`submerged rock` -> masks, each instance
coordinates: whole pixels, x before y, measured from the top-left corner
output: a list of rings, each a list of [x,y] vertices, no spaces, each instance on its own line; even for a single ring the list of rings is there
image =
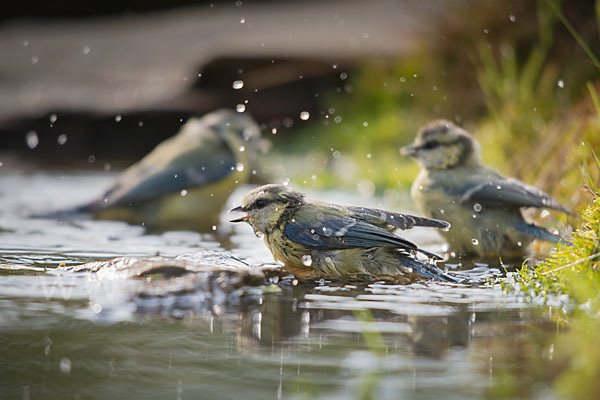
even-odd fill
[[[72,267],[61,267],[64,271],[89,274],[92,281],[99,283],[103,290],[94,290],[90,296],[91,310],[99,316],[103,314],[112,320],[111,314],[119,314],[132,303],[136,306],[130,309],[135,313],[147,313],[179,318],[192,314],[197,314],[209,311],[218,314],[233,308],[238,308],[243,301],[255,298],[266,292],[279,291],[278,282],[290,274],[276,265],[252,266],[233,256],[220,252],[201,252],[180,256],[176,258],[158,257],[120,257],[109,260],[92,262]]]

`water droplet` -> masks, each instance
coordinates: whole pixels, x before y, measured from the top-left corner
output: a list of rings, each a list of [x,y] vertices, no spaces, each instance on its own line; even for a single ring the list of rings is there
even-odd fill
[[[363,122],[363,126],[366,127],[368,126],[368,122],[364,121],[366,122]]]
[[[340,116],[336,116],[334,119],[335,123],[340,123],[342,121],[342,117]]]
[[[121,121],[122,120],[122,116],[120,115],[116,115],[115,118],[115,120],[117,123]]]
[[[256,231],[255,234],[256,237],[260,239],[263,239],[264,237],[264,233],[260,232],[261,231]]]
[[[32,56],[31,59],[30,58],[32,64],[34,64],[38,63],[39,59],[39,57],[37,56]]]
[[[488,32],[489,34],[489,30],[486,28],[482,30],[484,31],[483,32],[487,34]]]
[[[501,190],[502,189],[501,185],[497,185],[496,188],[497,190]]]
[[[338,151],[334,151],[333,153],[333,157],[335,158],[339,158],[341,155],[342,154]]]
[[[240,7],[242,5],[242,1],[241,0],[237,0],[235,3],[235,4],[236,7]]]
[[[94,303],[96,304],[93,304],[92,309],[94,313],[99,314],[102,310],[102,305],[98,303]]]
[[[476,246],[480,243],[479,242],[477,239],[473,238],[471,242],[473,242],[471,243]]]
[[[316,180],[317,178],[317,176],[316,175],[312,175],[311,178],[312,180]]]
[[[71,371],[72,366],[71,361],[67,358],[62,358],[59,365],[60,371],[66,374],[70,373]]]
[[[67,141],[67,136],[66,134],[62,134],[57,137],[57,143],[60,145],[64,145]]]
[[[439,210],[441,214],[445,214],[445,210],[443,209],[441,209]]]
[[[366,33],[363,33],[362,37],[366,39],[369,38],[369,34],[365,32]]]
[[[27,133],[25,138],[27,146],[31,149],[35,149],[38,146],[39,142],[39,138],[36,131],[32,130]]]
[[[369,160],[372,156],[369,152],[366,156]]]
[[[329,114],[333,114],[335,113],[335,109],[333,108],[329,108],[328,111]]]
[[[237,171],[240,172],[244,171],[244,164],[242,163],[237,163],[236,168]]]
[[[57,116],[56,114],[52,114],[49,118],[51,124],[54,124],[57,120]]]
[[[90,53],[91,51],[91,47],[89,46],[84,46],[82,49],[83,54],[86,55]]]
[[[273,135],[276,135],[277,133],[277,128],[272,128],[272,130],[271,130]]]
[[[520,248],[522,246],[522,242],[520,241],[518,241],[517,244]]]
[[[183,197],[187,196],[188,192],[188,191],[184,189],[185,190],[181,190],[180,195]]]
[[[541,213],[541,218],[545,218],[549,216],[550,214],[551,213],[547,210],[543,210]]]
[[[563,80],[562,79],[557,81],[557,86],[560,88],[564,88],[565,84]]]
[[[240,152],[244,152],[245,150],[245,146],[241,145],[239,148],[239,150]]]
[[[246,108],[247,107],[243,104],[237,104],[236,106],[236,110],[238,113],[242,113],[245,112]]]
[[[238,90],[243,88],[244,84],[244,81],[242,80],[237,80],[232,83],[233,90],[234,89]]]
[[[211,229],[214,231],[218,230],[217,229],[217,226],[216,225],[212,225]]]
[[[310,117],[310,115],[308,111],[302,111],[300,114],[300,119],[303,120],[308,120]]]
[[[343,80],[347,79],[348,75],[346,72],[342,72],[340,75],[340,79]]]
[[[514,23],[515,21],[516,23],[516,16],[511,14],[510,16],[509,14],[509,20]]]
[[[26,47],[29,45],[29,41],[28,40],[24,40],[22,43],[23,46]]]
[[[302,256],[302,263],[306,266],[311,266],[313,261],[311,256],[309,255],[306,255]]]
[[[243,24],[247,21],[246,20],[243,16],[240,20],[240,23]]]
[[[476,202],[473,206],[474,211],[477,212],[481,212],[482,208],[481,204],[477,203]]]
[[[332,258],[328,256],[325,258],[326,263],[327,262],[328,263],[332,263]]]

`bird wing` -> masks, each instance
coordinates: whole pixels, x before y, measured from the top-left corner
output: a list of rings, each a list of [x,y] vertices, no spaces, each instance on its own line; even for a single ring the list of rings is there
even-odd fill
[[[316,205],[306,204],[295,213],[293,218],[286,223],[283,234],[289,239],[304,246],[327,250],[335,250],[356,248],[390,246],[413,251],[419,250],[415,244],[396,235],[383,228],[354,217],[348,209],[341,207],[329,207],[323,204]]]
[[[100,204],[102,208],[107,208],[124,205],[136,202],[141,202],[165,195],[202,186],[219,180],[231,173],[236,164],[235,156],[227,144],[219,137],[215,135],[211,135],[200,141],[191,142],[188,138],[176,136],[162,143],[139,162],[130,167],[119,176],[114,184],[106,191]]]
[[[352,206],[347,208],[354,213],[356,218],[362,219],[373,225],[395,229],[400,229],[405,230],[410,229],[416,226],[427,227],[433,227],[443,229],[448,229],[451,225],[446,221],[421,217],[405,214],[396,213],[377,209],[362,207],[356,207]]]
[[[482,206],[503,208],[510,207],[528,207],[547,208],[559,210],[568,213],[568,209],[560,204],[552,197],[536,187],[526,184],[518,180],[509,178],[499,178],[488,180],[471,186],[464,189],[461,198],[461,203],[470,202],[480,203]]]

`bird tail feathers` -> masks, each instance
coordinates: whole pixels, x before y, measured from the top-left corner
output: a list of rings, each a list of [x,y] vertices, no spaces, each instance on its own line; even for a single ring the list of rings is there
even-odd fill
[[[562,238],[561,236],[554,234],[543,228],[532,224],[524,223],[516,227],[516,230],[528,236],[550,242],[554,243],[558,243]]]
[[[93,212],[99,209],[95,201],[71,208],[56,210],[48,212],[29,215],[29,218],[52,219],[68,219],[80,217]]]
[[[447,274],[438,267],[433,264],[427,263],[414,258],[408,257],[401,257],[401,261],[403,265],[412,269],[416,273],[424,277],[442,281],[458,283],[463,280]]]

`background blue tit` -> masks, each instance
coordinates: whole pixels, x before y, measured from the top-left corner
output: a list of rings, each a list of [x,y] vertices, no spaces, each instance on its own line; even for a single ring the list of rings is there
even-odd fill
[[[444,221],[361,207],[347,207],[306,199],[304,195],[282,185],[269,184],[256,188],[245,195],[241,205],[229,211],[244,211],[245,215],[230,222],[248,222],[259,236],[263,235],[266,244],[276,260],[281,262],[293,272],[310,270],[326,276],[340,276],[350,274],[391,275],[416,273],[424,277],[453,281],[457,280],[443,272],[432,263],[441,258],[392,233],[396,229],[409,229],[416,226],[433,227],[447,229],[450,225]],[[425,254],[430,259],[427,263],[416,259],[417,253]]]
[[[219,215],[223,205],[236,186],[247,182],[256,161],[257,153],[268,149],[268,142],[261,138],[260,129],[249,116],[222,109],[187,121],[176,135],[164,141],[141,160],[121,173],[110,188],[100,198],[78,208],[77,212],[92,212],[97,219],[115,219],[144,225],[150,228],[165,229],[170,228],[206,231],[219,222]]]
[[[522,215],[522,208],[529,207],[549,208],[568,213],[567,209],[543,191],[515,179],[505,177],[488,167],[482,164],[479,145],[468,132],[446,120],[437,120],[426,125],[420,129],[413,144],[402,149],[403,154],[416,158],[421,167],[420,172],[412,186],[411,195],[421,212],[432,218],[442,218],[452,223],[452,228],[442,234],[450,246],[450,251],[460,256],[495,257],[523,257],[526,253],[527,246],[535,238],[556,243],[561,238],[544,229],[527,222]]]

